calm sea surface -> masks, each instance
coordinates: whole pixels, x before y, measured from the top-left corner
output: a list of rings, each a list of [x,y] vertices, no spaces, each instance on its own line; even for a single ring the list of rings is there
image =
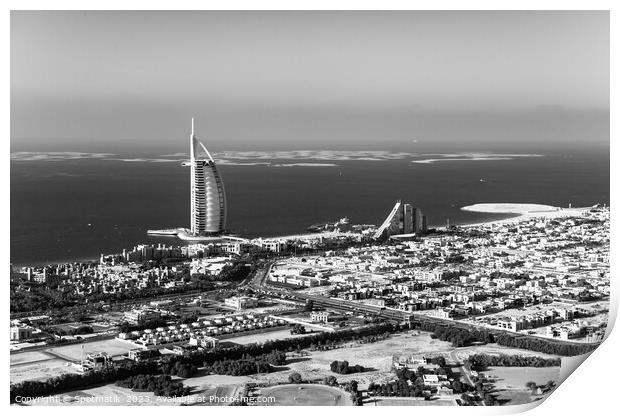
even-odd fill
[[[443,225],[448,218],[454,223],[468,223],[504,216],[463,212],[459,207],[482,202],[523,202],[566,206],[571,202],[575,207],[609,202],[609,153],[596,153],[547,155],[543,157],[488,161],[449,161],[426,164],[411,163],[409,159],[376,161],[337,161],[338,166],[292,167],[221,165],[220,169],[224,180],[228,199],[228,224],[231,231],[246,237],[283,235],[304,232],[308,225],[347,216],[355,223],[380,224],[398,198],[418,206],[427,214],[430,225]],[[97,258],[100,253],[117,252],[140,243],[163,241],[180,245],[179,240],[147,238],[146,229],[189,226],[189,170],[174,162],[133,162],[81,159],[58,161],[11,161],[11,261],[15,264],[41,263],[71,259]]]

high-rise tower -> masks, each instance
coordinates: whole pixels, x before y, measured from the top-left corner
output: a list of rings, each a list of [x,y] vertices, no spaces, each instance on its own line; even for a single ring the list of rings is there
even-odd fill
[[[376,231],[373,238],[380,238],[384,236],[403,234],[424,233],[427,231],[426,218],[420,209],[409,204],[399,200],[395,204],[392,210],[382,224]]]
[[[226,225],[226,205],[224,185],[213,159],[207,149],[196,137],[194,133],[194,119],[192,118],[191,124],[190,147],[190,161],[184,164],[191,166],[190,179],[191,183],[190,194],[191,218],[191,234],[198,236],[223,233]]]

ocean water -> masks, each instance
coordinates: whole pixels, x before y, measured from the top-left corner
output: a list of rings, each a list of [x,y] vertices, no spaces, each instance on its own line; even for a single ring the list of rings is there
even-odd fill
[[[284,235],[303,232],[308,225],[348,216],[353,223],[380,224],[398,198],[419,206],[428,217],[429,225],[444,225],[449,217],[451,223],[461,224],[506,217],[505,215],[463,212],[460,207],[481,202],[522,202],[567,206],[582,206],[610,202],[609,151],[546,154],[542,157],[523,157],[506,160],[455,160],[432,163],[412,163],[409,158],[386,160],[345,160],[329,161],[337,166],[282,166],[226,164],[220,165],[228,200],[228,225],[232,232],[245,237]],[[129,161],[94,159],[69,160],[11,160],[11,229],[10,257],[13,264],[34,264],[73,259],[97,258],[100,253],[114,253],[138,244],[161,241],[173,244],[183,244],[176,239],[147,237],[146,229],[189,226],[189,170],[177,162]],[[297,160],[277,160],[278,164],[318,163],[325,161]]]

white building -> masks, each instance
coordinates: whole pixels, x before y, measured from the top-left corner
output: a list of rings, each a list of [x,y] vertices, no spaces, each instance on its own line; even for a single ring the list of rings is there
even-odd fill
[[[29,326],[25,325],[21,325],[17,326],[10,326],[10,341],[17,341],[27,339],[32,337],[33,332],[33,328]]]
[[[155,309],[146,307],[139,308],[133,309],[124,313],[124,319],[129,323],[135,325],[142,324],[146,324],[153,321],[157,320],[161,318],[161,312]]]
[[[194,121],[192,117],[192,129],[190,137],[190,161],[183,164],[191,167],[191,185],[190,189],[191,219],[191,234],[196,235],[218,234],[225,230],[226,222],[226,205],[224,185],[213,159],[206,148],[196,137],[194,133]]]
[[[319,311],[315,312],[311,312],[311,322],[314,322],[327,323],[329,319],[329,312],[325,311]]]
[[[258,299],[252,297],[242,296],[238,297],[234,295],[233,297],[225,299],[225,305],[232,307],[238,310],[246,309],[251,308],[258,306]]]

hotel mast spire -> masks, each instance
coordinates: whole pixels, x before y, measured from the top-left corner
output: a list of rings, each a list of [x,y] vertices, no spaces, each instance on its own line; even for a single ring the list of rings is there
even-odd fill
[[[193,163],[195,159],[195,139],[196,141],[194,130],[194,119],[192,116],[191,120],[191,124],[190,145],[190,163]]]

